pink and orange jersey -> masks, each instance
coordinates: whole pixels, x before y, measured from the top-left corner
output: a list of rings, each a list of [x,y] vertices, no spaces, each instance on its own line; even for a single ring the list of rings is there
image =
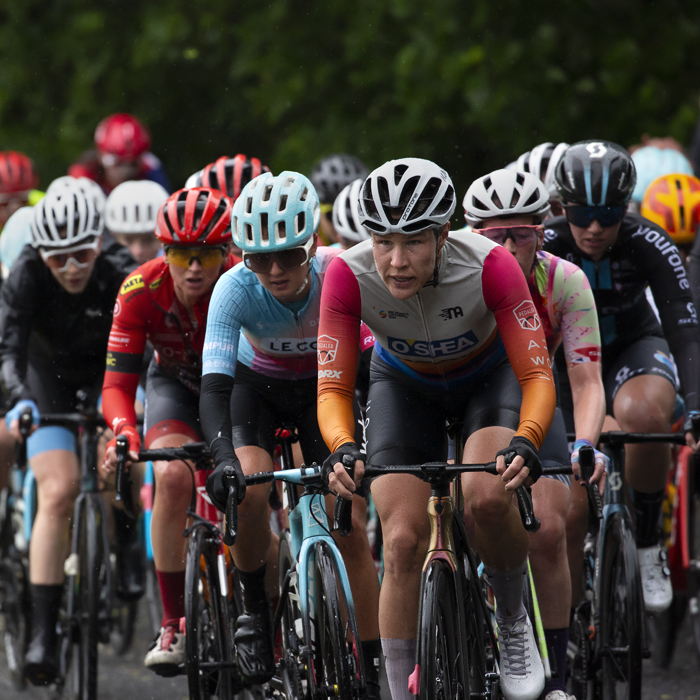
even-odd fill
[[[343,253],[329,265],[322,295],[318,342],[319,388],[319,422],[325,439],[331,450],[351,440],[354,432],[352,402],[361,321],[365,322],[376,338],[375,351],[383,361],[415,380],[446,389],[473,382],[505,359],[506,354],[524,391],[518,432],[539,446],[547,433],[556,402],[549,355],[541,321],[529,292],[527,283],[516,261],[509,252],[479,235],[469,232],[450,234],[442,251],[438,286],[426,286],[410,299],[398,300],[391,296],[375,267],[371,241],[364,242]]]

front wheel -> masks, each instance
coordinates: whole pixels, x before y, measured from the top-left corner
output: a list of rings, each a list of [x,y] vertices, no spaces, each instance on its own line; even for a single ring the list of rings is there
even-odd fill
[[[338,589],[341,577],[338,573],[327,543],[319,541],[316,545],[315,558],[315,610],[314,671],[316,691],[319,695],[342,700],[358,700],[363,683],[360,641],[353,609],[342,605]]]
[[[213,536],[204,527],[196,527],[190,536],[186,567],[185,592],[185,608],[186,630],[185,638],[187,679],[191,700],[208,700],[212,698],[229,698],[232,693],[231,673],[232,659],[227,632],[231,627],[227,602],[221,593],[218,578],[217,559],[218,545]]]
[[[422,700],[470,700],[469,670],[465,652],[467,647],[458,621],[464,617],[459,611],[454,579],[455,575],[446,562],[438,560],[431,563],[423,575],[421,595],[421,609],[419,623],[419,642],[420,686],[419,693]]]
[[[2,637],[4,645],[6,661],[11,682],[15,690],[22,690],[26,685],[24,675],[24,657],[27,649],[29,628],[28,616],[30,608],[27,568],[22,556],[16,551],[4,551],[3,559],[0,563],[0,616],[2,628]]]
[[[602,700],[637,700],[641,697],[642,647],[644,612],[643,601],[636,547],[629,525],[619,513],[613,513],[607,526],[603,546],[600,576],[600,633],[598,653],[601,663]]]

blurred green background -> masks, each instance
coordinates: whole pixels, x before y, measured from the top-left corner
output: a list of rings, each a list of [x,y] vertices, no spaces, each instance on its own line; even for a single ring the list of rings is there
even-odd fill
[[[687,145],[697,118],[700,83],[700,3],[641,0],[585,0],[553,3],[518,0],[206,0],[0,0],[0,149],[20,149],[35,159],[44,187],[91,145],[95,126],[102,117],[117,111],[133,112],[152,129],[154,153],[161,158],[174,187],[219,155],[241,152],[259,157],[276,171],[286,168],[308,172],[318,157],[338,150],[360,156],[371,168],[390,158],[411,155],[432,158],[451,173],[460,197],[472,179],[509,162],[539,142],[605,138],[630,146],[644,134],[671,135]]]

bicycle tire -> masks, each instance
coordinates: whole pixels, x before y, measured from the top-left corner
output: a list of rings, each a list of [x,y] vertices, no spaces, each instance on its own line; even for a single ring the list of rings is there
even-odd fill
[[[598,653],[601,664],[600,683],[603,700],[639,700],[641,696],[642,646],[644,615],[643,599],[635,541],[628,523],[620,513],[612,513],[606,527],[603,545],[600,578],[600,633]]]
[[[466,656],[463,652],[467,647],[462,628],[458,621],[463,617],[458,608],[458,601],[454,580],[454,573],[446,562],[434,559],[423,574],[420,611],[419,632],[420,696],[422,700],[470,700],[469,671]]]
[[[361,654],[359,637],[354,617],[346,607],[341,605],[341,597],[338,591],[338,578],[335,564],[327,542],[317,542],[315,546],[315,633],[313,646],[314,662],[314,682],[316,693],[341,700],[355,700],[359,698],[362,684],[361,675]]]
[[[687,478],[686,499],[686,516],[687,520],[686,527],[689,567],[687,574],[687,583],[688,605],[692,632],[697,654],[700,660],[700,480],[697,471],[700,467],[696,455],[689,458]]]
[[[280,602],[282,606],[280,622],[283,662],[279,670],[285,696],[291,700],[309,698],[308,670],[300,656],[301,647],[304,646],[304,636],[302,620],[299,604],[298,577],[295,567],[295,560],[292,554],[291,535],[287,530],[280,533],[278,560]],[[285,581],[290,570],[289,580],[285,592]]]
[[[185,639],[187,680],[191,700],[208,700],[215,697],[228,698],[232,695],[231,670],[232,655],[230,649],[228,633],[230,629],[229,610],[220,592],[216,558],[217,552],[211,540],[211,535],[202,527],[197,527],[189,537],[185,582],[185,610],[186,628]]]

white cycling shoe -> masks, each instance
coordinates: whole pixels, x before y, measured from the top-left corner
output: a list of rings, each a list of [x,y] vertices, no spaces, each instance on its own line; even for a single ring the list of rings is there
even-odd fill
[[[144,661],[145,666],[159,675],[167,677],[178,675],[180,671],[180,667],[185,661],[185,635],[179,631],[179,627],[174,624],[166,624],[160,631],[149,649]]]
[[[575,696],[569,695],[565,691],[558,690],[553,690],[548,693],[543,700],[576,700]]]
[[[669,608],[673,599],[673,592],[670,577],[670,572],[666,563],[667,558],[665,550],[659,545],[638,549],[638,556],[645,608],[648,612],[657,613],[662,612]]]
[[[544,671],[531,622],[527,616],[511,625],[499,625],[498,630],[501,664],[500,681],[501,689],[506,700],[536,700],[544,689],[545,679]]]

